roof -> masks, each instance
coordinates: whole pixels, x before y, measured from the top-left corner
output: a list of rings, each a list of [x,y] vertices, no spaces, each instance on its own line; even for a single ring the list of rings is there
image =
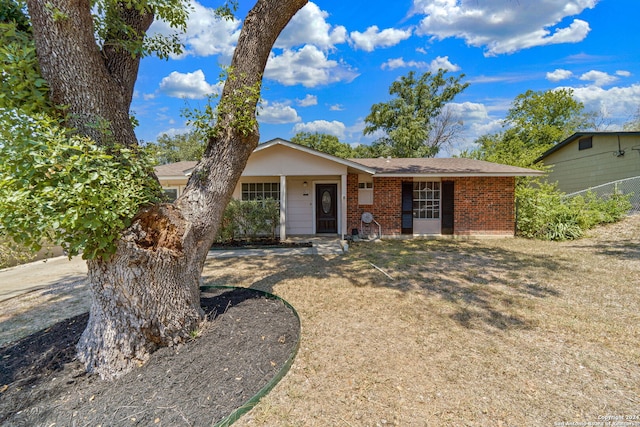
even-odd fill
[[[370,158],[368,159],[351,159],[354,161],[377,170],[374,176],[398,176],[402,177],[417,176],[423,177],[482,176],[526,176],[541,175],[545,172],[536,170],[464,158]]]
[[[193,169],[197,163],[196,161],[181,161],[179,162],[161,165],[155,167],[155,172],[158,177],[163,177],[164,179],[177,178],[181,178],[188,177]]]
[[[621,132],[577,132],[567,138],[549,149],[540,156],[533,162],[539,162],[551,154],[561,149],[565,146],[570,144],[574,141],[580,139],[584,137],[593,136],[640,136],[640,132],[635,132],[631,131],[629,132],[619,131]]]
[[[493,176],[531,176],[544,174],[541,171],[464,158],[379,158],[357,159],[344,159],[281,139],[277,138],[258,145],[254,152],[264,150],[276,145],[281,145],[344,165],[357,172],[370,174],[377,176],[416,177]],[[176,163],[168,164],[155,167],[156,175],[164,179],[175,179],[188,177],[198,162],[192,161],[182,161]]]

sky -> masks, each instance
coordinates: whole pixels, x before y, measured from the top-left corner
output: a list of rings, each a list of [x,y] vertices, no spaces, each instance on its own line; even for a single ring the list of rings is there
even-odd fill
[[[337,136],[340,141],[354,145],[371,143],[381,135],[362,135],[372,105],[390,100],[388,89],[392,82],[412,71],[418,75],[443,68],[452,76],[464,75],[462,81],[470,84],[449,106],[463,126],[457,140],[449,147],[443,148],[440,157],[458,154],[461,150],[472,149],[477,137],[503,130],[503,120],[515,97],[529,90],[542,91],[569,87],[587,111],[598,113],[603,118],[600,130],[616,131],[633,118],[640,107],[640,33],[637,29],[638,0],[366,0],[341,1],[317,0],[307,4],[289,23],[276,42],[265,71],[259,117],[261,143],[276,138],[290,139],[299,132],[319,132]],[[183,54],[165,61],[151,56],[142,60],[132,108],[140,124],[136,131],[139,139],[152,143],[162,134],[173,135],[190,131],[182,114],[185,108],[203,108],[210,93],[219,93],[221,68],[229,64],[245,15],[254,2],[241,0],[236,21],[219,20],[212,11],[220,1],[202,0],[193,3],[186,34],[180,36],[185,46]],[[165,23],[158,21],[151,26],[151,33],[169,34],[171,30]]]

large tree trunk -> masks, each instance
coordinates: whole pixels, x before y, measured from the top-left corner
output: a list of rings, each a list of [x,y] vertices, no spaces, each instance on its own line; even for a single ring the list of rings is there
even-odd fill
[[[89,322],[77,346],[79,359],[85,363],[87,370],[105,377],[117,377],[145,361],[154,349],[182,341],[197,330],[202,319],[199,297],[200,276],[207,253],[214,239],[224,211],[249,157],[260,139],[255,116],[257,98],[249,94],[260,87],[263,71],[275,40],[291,18],[308,0],[259,0],[246,18],[231,65],[232,77],[226,83],[220,102],[224,106],[203,158],[194,171],[183,195],[172,205],[160,205],[141,211],[119,241],[116,254],[107,260],[96,259],[88,262],[92,301]],[[42,73],[52,87],[52,95],[56,102],[67,105],[73,114],[72,125],[100,141],[101,135],[95,134],[91,125],[96,119],[107,120],[117,142],[128,145],[136,143],[128,118],[128,110],[139,59],[117,49],[98,49],[93,38],[93,30],[90,24],[90,2],[86,0],[28,0]],[[150,24],[149,16],[121,8],[123,13],[144,32]],[[51,12],[54,8],[61,11],[76,24],[70,26],[68,19],[54,19]]]

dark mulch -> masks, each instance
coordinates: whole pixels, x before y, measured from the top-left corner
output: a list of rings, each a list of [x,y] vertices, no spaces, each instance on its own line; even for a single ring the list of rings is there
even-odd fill
[[[256,239],[249,239],[247,240],[243,239],[231,240],[223,242],[217,242],[210,248],[213,250],[242,249],[255,249],[278,248],[289,248],[312,247],[312,242],[300,242],[280,241],[279,239],[267,238],[258,238]]]
[[[145,365],[114,381],[105,381],[96,376],[84,373],[82,365],[74,359],[74,348],[87,322],[88,314],[69,319],[0,349],[0,425],[49,426],[121,426],[125,425],[156,426],[213,426],[243,405],[274,378],[294,352],[299,338],[300,324],[293,311],[280,300],[265,297],[262,293],[249,289],[215,290],[202,294],[202,305],[209,318],[201,336],[183,345],[157,350]]]

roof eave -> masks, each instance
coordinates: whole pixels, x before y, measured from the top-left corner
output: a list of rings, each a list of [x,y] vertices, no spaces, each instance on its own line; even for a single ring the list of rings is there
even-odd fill
[[[540,176],[546,173],[542,171],[537,172],[533,171],[531,172],[499,173],[480,173],[476,172],[462,173],[427,173],[379,173],[374,175],[374,177],[388,177],[411,178],[439,178],[448,177],[446,178],[455,177],[513,177],[536,176]]]
[[[191,174],[190,173],[186,175],[176,175],[172,176],[162,175],[157,175],[158,179],[161,180],[182,180],[186,178],[189,178]]]

